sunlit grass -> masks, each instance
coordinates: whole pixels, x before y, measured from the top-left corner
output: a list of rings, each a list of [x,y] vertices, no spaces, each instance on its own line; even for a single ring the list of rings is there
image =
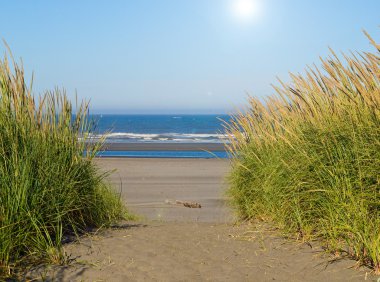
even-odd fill
[[[281,83],[281,87],[275,87],[276,94],[263,101],[250,97],[248,111],[237,115],[227,129],[230,136],[229,150],[233,157],[233,168],[230,178],[231,187],[229,192],[241,217],[273,221],[289,232],[296,232],[304,238],[316,236],[325,240],[329,250],[347,254],[362,263],[373,268],[376,273],[380,275],[380,65],[380,46],[367,36],[377,51],[373,53],[352,53],[341,60],[331,49],[331,56],[322,61],[323,70],[316,68],[308,68],[306,75],[291,75],[292,82],[288,84]]]
[[[94,126],[88,118],[88,103],[81,103],[74,114],[72,105],[63,92],[56,90],[46,93],[37,102],[24,80],[24,70],[12,59],[10,63],[7,56],[0,63],[0,277],[8,276],[21,266],[37,262],[59,263],[63,260],[62,241],[65,235],[81,233],[89,227],[106,225],[125,216],[126,212],[119,198],[107,185],[104,181],[105,174],[99,171],[92,160],[102,143],[88,143],[84,142]]]

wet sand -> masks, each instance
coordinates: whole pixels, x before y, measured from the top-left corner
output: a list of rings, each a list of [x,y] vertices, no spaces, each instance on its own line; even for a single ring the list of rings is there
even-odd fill
[[[279,233],[259,224],[236,224],[232,211],[227,207],[224,192],[227,187],[224,180],[229,168],[229,160],[185,159],[98,159],[98,164],[103,170],[118,169],[109,179],[121,193],[122,198],[131,211],[142,216],[137,222],[126,222],[115,228],[102,231],[65,246],[65,251],[77,260],[69,267],[55,267],[49,270],[43,269],[54,281],[275,281],[365,281],[376,281],[366,268],[354,269],[355,262],[347,259],[329,263],[332,257],[325,254],[318,243],[307,244],[287,240],[281,237]],[[195,201],[203,206],[199,209],[191,209],[179,205],[167,204],[165,200]]]

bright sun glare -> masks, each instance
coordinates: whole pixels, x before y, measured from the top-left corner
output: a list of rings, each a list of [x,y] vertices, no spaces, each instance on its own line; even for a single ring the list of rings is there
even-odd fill
[[[232,3],[232,8],[234,15],[239,21],[248,22],[252,20],[257,16],[258,12],[259,9],[257,0],[233,0]]]

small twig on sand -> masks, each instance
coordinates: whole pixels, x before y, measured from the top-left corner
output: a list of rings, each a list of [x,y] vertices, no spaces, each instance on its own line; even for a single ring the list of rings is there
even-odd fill
[[[201,204],[194,202],[189,202],[185,201],[175,200],[175,202],[168,200],[164,201],[168,204],[184,205],[183,206],[185,207],[192,208],[201,208]]]

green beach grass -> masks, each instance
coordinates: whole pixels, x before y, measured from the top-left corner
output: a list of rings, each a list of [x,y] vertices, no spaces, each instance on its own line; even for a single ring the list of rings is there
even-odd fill
[[[341,59],[331,50],[330,57],[322,61],[323,69],[308,68],[305,75],[291,75],[292,82],[288,84],[280,82],[282,87],[275,87],[276,93],[264,101],[251,97],[247,112],[237,114],[231,124],[226,126],[230,139],[229,150],[233,155],[229,194],[232,198],[233,203],[242,218],[270,221],[291,234],[296,234],[305,240],[316,238],[323,239],[328,250],[338,255],[346,255],[357,260],[359,265],[365,265],[372,268],[376,274],[380,274],[380,58],[380,46],[367,34],[376,51],[372,53],[353,53]]]
[[[61,263],[66,259],[62,249],[62,241],[66,235],[75,235],[83,233],[90,227],[106,226],[116,220],[127,217],[128,215],[119,198],[104,180],[106,174],[99,171],[92,160],[102,143],[85,144],[94,124],[88,119],[88,103],[84,102],[77,106],[77,112],[73,114],[73,108],[65,93],[58,90],[48,92],[37,101],[33,97],[31,88],[25,83],[23,67],[6,57],[0,63],[0,277],[9,277],[22,267],[44,262],[49,263]]]

